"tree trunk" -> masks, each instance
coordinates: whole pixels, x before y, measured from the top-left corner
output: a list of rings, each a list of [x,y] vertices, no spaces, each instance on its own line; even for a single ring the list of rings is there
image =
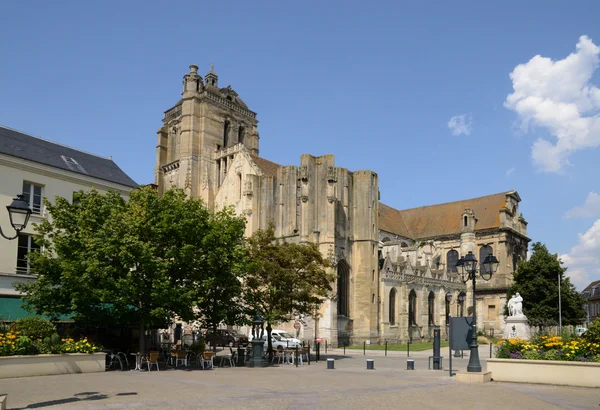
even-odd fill
[[[145,352],[145,327],[143,321],[139,321],[139,353],[142,354]]]
[[[217,345],[216,341],[217,337],[217,324],[213,324],[212,329],[212,340],[211,342],[212,348],[216,355],[217,348],[216,344]]]
[[[267,344],[268,348],[267,350],[269,363],[272,363],[273,359],[273,351],[272,340],[271,335],[272,327],[270,322],[267,322],[267,328],[266,326],[267,334]]]

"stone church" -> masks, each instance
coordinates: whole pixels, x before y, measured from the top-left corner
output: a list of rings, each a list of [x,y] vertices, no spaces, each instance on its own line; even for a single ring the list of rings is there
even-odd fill
[[[338,273],[334,293],[315,318],[299,318],[302,325],[298,336],[306,340],[321,338],[332,344],[413,340],[430,338],[434,327],[439,326],[444,334],[449,315],[469,315],[472,305],[469,288],[456,276],[455,261],[470,250],[481,260],[491,252],[501,261],[497,274],[487,284],[480,280],[477,292],[478,328],[500,333],[503,325],[503,311],[508,287],[517,261],[526,257],[528,242],[525,220],[518,211],[520,197],[515,190],[473,199],[400,211],[379,202],[378,175],[370,170],[351,170],[337,166],[333,155],[317,156],[302,154],[298,165],[281,165],[260,157],[257,114],[249,108],[231,86],[220,87],[218,77],[213,68],[202,78],[194,64],[184,76],[182,98],[164,113],[163,124],[159,130],[156,150],[155,182],[160,192],[173,187],[183,188],[190,196],[202,198],[211,209],[232,206],[247,219],[246,234],[249,235],[273,222],[276,228],[276,235],[289,241],[316,243]],[[290,324],[280,324],[285,328],[292,330]]]

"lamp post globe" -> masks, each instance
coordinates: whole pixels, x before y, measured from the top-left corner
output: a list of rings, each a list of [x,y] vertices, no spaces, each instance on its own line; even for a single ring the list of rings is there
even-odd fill
[[[6,239],[11,240],[17,238],[19,232],[26,228],[27,225],[32,212],[26,200],[24,200],[23,195],[17,195],[13,200],[10,205],[6,206],[9,216],[9,220],[12,227],[16,233],[13,237],[6,236],[2,231],[0,226],[0,235]]]
[[[478,271],[481,278],[487,281],[491,279],[497,268],[499,263],[496,257],[492,255],[488,255],[478,270],[478,262],[473,252],[469,251],[467,255],[460,258],[456,264],[456,267],[463,282],[466,283],[470,280],[472,281],[472,313],[471,336],[469,362],[467,368],[467,372],[481,372],[482,370],[478,352],[477,330],[476,319],[477,315],[476,310],[476,280]]]

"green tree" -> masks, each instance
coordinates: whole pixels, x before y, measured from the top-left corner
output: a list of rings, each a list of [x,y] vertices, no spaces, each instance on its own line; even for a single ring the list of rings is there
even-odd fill
[[[271,332],[273,324],[292,320],[295,316],[312,315],[330,294],[332,290],[332,283],[335,279],[335,274],[328,273],[327,268],[331,266],[321,253],[315,244],[299,244],[279,240],[275,237],[273,224],[265,230],[258,230],[248,240],[248,258],[247,273],[245,279],[245,304],[256,312],[262,315],[267,324],[268,353],[272,355]]]
[[[57,197],[54,205],[46,201],[49,217],[36,226],[43,250],[32,257],[32,265],[39,277],[36,282],[17,285],[17,289],[26,294],[24,298],[29,308],[37,313],[50,315],[73,314],[76,322],[138,325],[140,334],[140,351],[144,350],[144,330],[150,327],[164,327],[176,315],[187,321],[193,317],[192,307],[197,291],[193,279],[201,276],[201,271],[205,266],[205,254],[211,250],[204,249],[202,241],[210,230],[210,214],[201,201],[187,197],[182,190],[169,190],[162,196],[149,186],[131,192],[128,202],[115,192],[101,194],[94,190],[74,194],[73,203]]]
[[[530,324],[541,329],[559,324],[559,301],[558,282],[560,277],[561,308],[563,325],[576,325],[582,322],[585,315],[584,305],[585,301],[565,274],[567,269],[563,267],[557,254],[551,254],[544,244],[537,242],[532,245],[533,252],[529,260],[519,262],[514,277],[514,283],[508,288],[507,299],[518,292],[523,298],[523,312],[527,317]]]
[[[197,291],[196,300],[196,308],[197,319],[203,327],[211,329],[214,333],[221,322],[230,325],[246,323],[247,313],[242,300],[242,282],[245,269],[245,249],[244,245],[245,233],[245,218],[235,215],[232,209],[227,208],[212,215],[209,230],[202,243],[203,247],[212,251],[206,254],[205,267],[196,279],[195,287]],[[213,344],[213,350],[217,346]]]

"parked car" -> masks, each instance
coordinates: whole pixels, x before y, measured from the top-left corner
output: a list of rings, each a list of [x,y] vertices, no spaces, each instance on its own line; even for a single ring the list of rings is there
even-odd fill
[[[248,337],[241,333],[236,331],[232,331],[225,329],[217,329],[216,333],[212,333],[212,331],[208,331],[205,336],[206,343],[215,346],[246,346],[248,343]]]
[[[295,338],[287,332],[280,330],[273,329],[271,333],[272,337],[272,343],[273,349],[280,350],[291,348],[301,347],[302,344],[301,341]],[[263,347],[264,347],[265,352],[268,348],[267,337],[267,331],[265,330],[262,340],[265,342]]]
[[[582,337],[587,330],[587,328],[581,327],[576,327],[575,330],[575,334],[576,332],[577,336]]]

